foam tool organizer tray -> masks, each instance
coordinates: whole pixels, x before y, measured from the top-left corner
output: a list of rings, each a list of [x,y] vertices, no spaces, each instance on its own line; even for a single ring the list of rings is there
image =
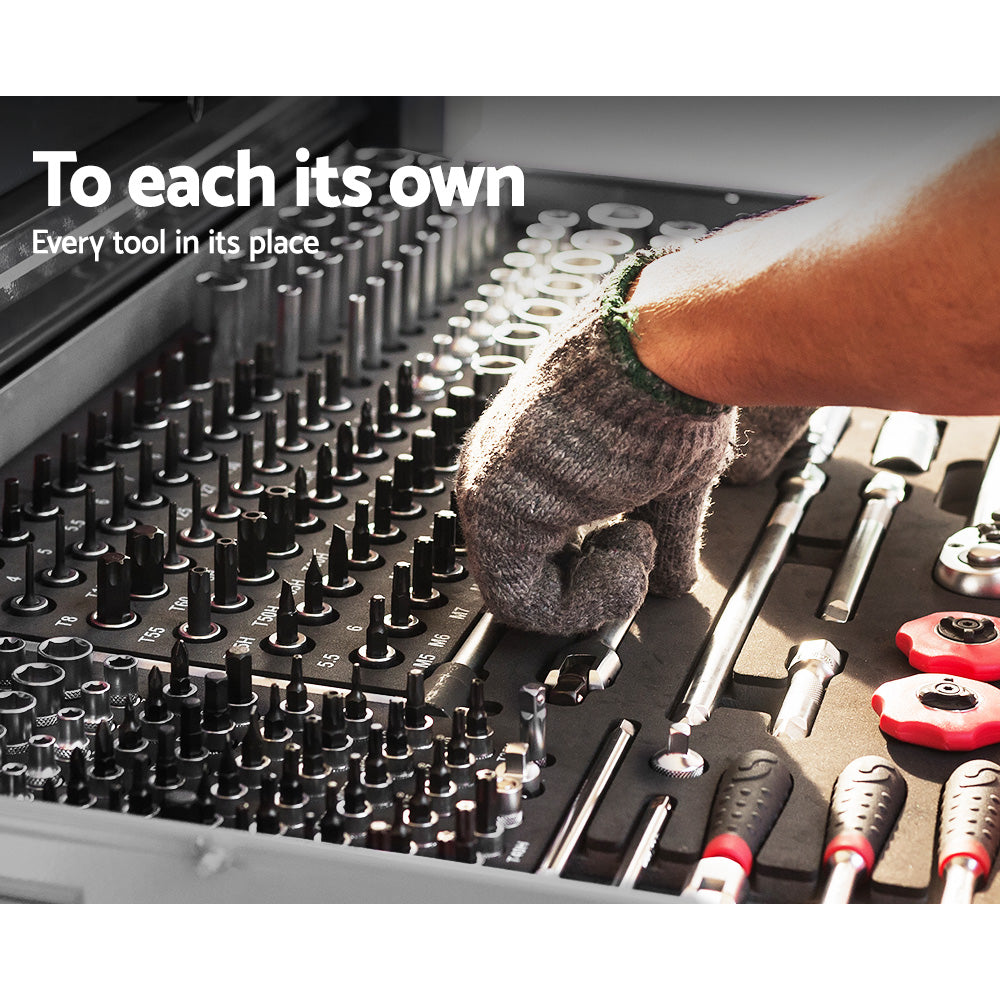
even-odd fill
[[[503,629],[486,614],[467,571],[450,488],[462,434],[535,345],[635,243],[682,241],[775,199],[669,186],[615,187],[620,202],[652,202],[656,213],[594,201],[609,185],[541,176],[528,191],[574,210],[535,204],[509,219],[482,207],[401,215],[388,206],[350,218],[288,211],[264,224],[323,235],[323,253],[255,266],[240,257],[219,260],[192,284],[191,322],[11,460],[0,473],[6,481],[0,535],[0,724],[5,728],[0,813],[57,810],[86,831],[85,805],[120,824],[199,824],[231,837],[309,840],[316,871],[380,850],[435,858],[424,874],[504,868],[551,885],[616,886],[597,898],[816,901],[834,879],[854,901],[908,902],[940,899],[938,807],[949,776],[969,760],[999,761],[994,743],[972,750],[930,749],[884,735],[871,700],[882,683],[917,675],[894,640],[902,623],[939,613],[957,622],[960,647],[1000,606],[992,597],[957,594],[935,582],[934,569],[944,542],[970,521],[997,424],[988,418],[931,421],[923,463],[892,461],[900,494],[880,547],[876,525],[852,544],[859,514],[874,496],[874,449],[887,413],[830,411],[825,451],[817,426],[765,484],[716,488],[697,587],[678,601],[648,600],[633,621],[619,623],[567,654],[567,641]],[[776,524],[787,524],[786,490],[820,466],[825,486],[810,498],[711,696],[690,688],[725,619]],[[854,775],[879,813],[868,838],[849,823],[826,851],[833,787],[849,764],[877,754]],[[957,851],[969,898],[992,902],[1000,893],[988,875],[991,831]],[[782,712],[793,689],[816,701],[802,666],[830,676],[815,716]],[[846,601],[831,606],[827,587],[850,560],[860,563]],[[983,770],[981,813],[992,823],[997,809],[996,774]],[[950,661],[940,698],[955,700],[966,687]],[[710,823],[718,789],[729,789],[730,823]],[[972,544],[987,570],[995,543],[985,528]],[[746,830],[764,814],[774,822],[766,832]]]

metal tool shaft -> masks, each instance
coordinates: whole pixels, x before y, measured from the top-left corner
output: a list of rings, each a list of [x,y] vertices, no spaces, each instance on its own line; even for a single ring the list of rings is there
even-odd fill
[[[673,809],[674,801],[664,794],[653,797],[647,804],[633,836],[626,847],[622,861],[611,881],[611,885],[632,888],[641,872],[648,866],[659,839]]]
[[[693,726],[707,721],[715,707],[759,610],[778,571],[788,554],[792,541],[811,500],[822,490],[827,478],[823,470],[808,462],[800,472],[784,481],[778,500],[739,579],[729,594],[695,665],[692,680],[684,696],[678,717],[683,717]]]
[[[635,736],[635,728],[630,721],[623,719],[618,722],[605,739],[596,758],[592,763],[557,832],[541,861],[538,870],[541,874],[561,875],[579,841],[614,773]]]
[[[880,472],[870,480],[863,493],[867,501],[855,526],[850,542],[827,590],[822,616],[824,620],[844,623],[853,615],[881,542],[891,522],[896,508],[907,496],[906,480],[893,473]]]

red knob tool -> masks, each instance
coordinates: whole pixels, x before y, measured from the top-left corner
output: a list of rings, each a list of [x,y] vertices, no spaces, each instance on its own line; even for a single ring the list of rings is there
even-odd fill
[[[896,645],[908,658],[910,665],[919,670],[930,673],[946,673],[981,681],[994,681],[1000,679],[1000,618],[965,612],[939,612],[908,622],[901,626],[896,635]]]
[[[944,674],[923,674],[890,681],[880,686],[873,694],[872,707],[880,714],[879,727],[888,735],[905,742],[936,749],[955,751],[973,750],[1000,741],[1000,690],[981,682]]]

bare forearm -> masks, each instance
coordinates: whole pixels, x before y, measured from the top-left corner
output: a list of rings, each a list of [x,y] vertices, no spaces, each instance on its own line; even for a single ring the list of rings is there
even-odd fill
[[[956,414],[1000,413],[1000,119],[971,121],[904,163],[894,175],[789,210],[718,235],[650,264],[640,275],[629,302],[637,311],[634,343],[640,360],[669,383],[695,396],[729,404],[816,405],[834,403]]]

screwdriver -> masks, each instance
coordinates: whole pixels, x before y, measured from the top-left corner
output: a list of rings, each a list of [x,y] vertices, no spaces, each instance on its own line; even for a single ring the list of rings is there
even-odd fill
[[[990,761],[978,759],[964,764],[954,771],[944,787],[940,809],[938,835],[938,873],[945,881],[941,904],[971,904],[977,884],[988,877],[1000,843],[1000,767]]]
[[[870,755],[859,758],[847,765],[835,782],[829,813],[823,862],[831,865],[822,903],[848,903],[859,874],[870,875],[905,802],[907,790],[905,779],[891,762],[879,756]]]
[[[747,893],[749,876],[757,853],[767,838],[781,813],[792,789],[792,777],[786,766],[771,752],[758,749],[741,754],[728,766],[720,779],[713,804],[706,844],[701,858],[681,894],[682,901],[703,903],[740,903]]]

